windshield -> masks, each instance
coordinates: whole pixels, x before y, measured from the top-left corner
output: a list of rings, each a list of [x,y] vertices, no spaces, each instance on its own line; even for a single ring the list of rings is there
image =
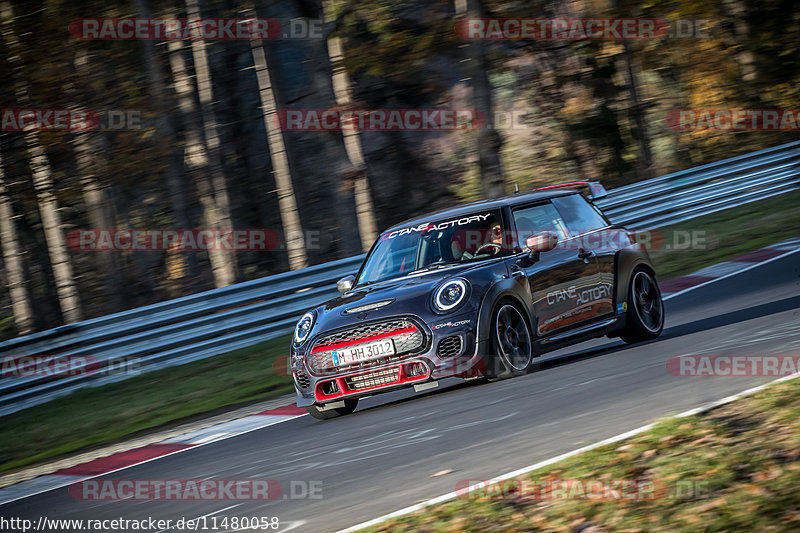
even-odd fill
[[[372,283],[406,275],[423,270],[488,259],[504,254],[502,220],[499,210],[490,210],[454,218],[442,219],[397,229],[383,234],[367,259],[357,281],[358,285]]]

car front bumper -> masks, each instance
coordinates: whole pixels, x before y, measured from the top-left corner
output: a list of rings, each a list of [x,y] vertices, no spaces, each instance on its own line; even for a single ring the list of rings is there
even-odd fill
[[[393,357],[367,361],[341,369],[321,371],[312,368],[308,363],[308,353],[314,341],[309,342],[305,348],[292,352],[292,370],[297,396],[297,406],[319,405],[345,399],[352,399],[449,377],[476,377],[483,373],[484,360],[477,350],[475,330],[476,324],[475,314],[467,313],[445,318],[440,317],[426,322],[416,316],[405,316],[417,325],[425,338],[420,349]],[[314,336],[317,340],[329,333],[321,333]]]

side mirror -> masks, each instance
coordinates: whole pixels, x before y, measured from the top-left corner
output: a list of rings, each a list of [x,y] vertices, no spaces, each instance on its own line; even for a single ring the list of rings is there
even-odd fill
[[[337,290],[341,293],[339,294],[344,294],[352,289],[355,279],[355,275],[348,275],[338,280],[337,285]]]
[[[521,267],[526,268],[539,261],[540,253],[552,250],[558,245],[558,235],[553,232],[545,232],[529,237],[526,241],[526,248],[528,252],[527,256],[520,257],[517,262]]]
[[[552,232],[546,232],[529,237],[526,242],[526,246],[531,253],[545,252],[554,249],[558,243],[558,235]]]

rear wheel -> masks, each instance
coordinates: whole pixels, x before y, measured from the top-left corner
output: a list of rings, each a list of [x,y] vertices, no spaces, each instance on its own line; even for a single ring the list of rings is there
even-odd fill
[[[486,377],[490,379],[497,380],[526,374],[530,369],[533,357],[533,344],[529,326],[518,306],[508,301],[504,301],[499,305],[492,318],[492,353],[487,365]]]
[[[633,275],[629,289],[628,298],[627,326],[625,331],[620,335],[621,339],[627,343],[634,343],[652,339],[657,337],[662,333],[664,322],[664,306],[659,288],[652,275],[644,269],[637,269]]]
[[[330,419],[350,414],[356,409],[358,403],[358,399],[346,399],[344,407],[329,409],[320,409],[317,405],[306,406],[307,412],[314,418],[322,420]]]

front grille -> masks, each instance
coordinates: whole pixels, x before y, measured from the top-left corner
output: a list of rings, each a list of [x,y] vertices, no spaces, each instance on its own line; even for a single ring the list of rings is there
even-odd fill
[[[398,329],[415,325],[407,319],[399,318],[360,325],[354,328],[342,331],[321,337],[316,341],[312,349],[317,347],[336,343],[356,340],[360,338],[371,336]]]
[[[442,339],[439,343],[437,349],[437,355],[444,357],[454,356],[460,354],[462,346],[462,341],[460,336],[452,336]]]
[[[398,381],[399,367],[396,367],[344,378],[348,388],[351,390],[360,390],[372,387],[390,384]]]
[[[312,374],[328,375],[365,368],[375,365],[391,363],[401,359],[407,355],[419,353],[425,347],[425,336],[422,330],[411,320],[404,318],[394,318],[365,324],[361,324],[353,328],[322,336],[316,340],[312,346],[306,359],[308,367]],[[395,354],[349,364],[337,366],[333,364],[332,350],[340,349],[341,343],[346,343],[347,348],[374,341],[376,336],[380,336],[380,340],[385,339],[391,339],[395,347]]]

